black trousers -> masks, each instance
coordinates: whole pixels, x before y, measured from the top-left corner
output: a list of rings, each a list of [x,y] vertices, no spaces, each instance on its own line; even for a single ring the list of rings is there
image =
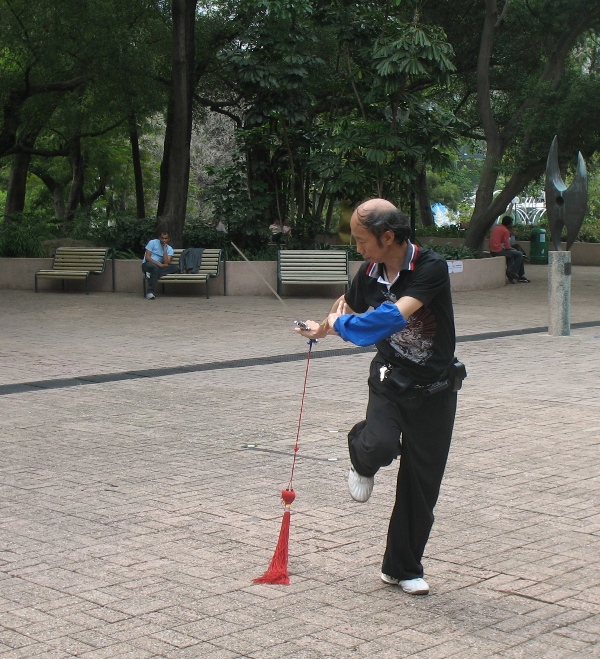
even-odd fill
[[[351,462],[358,473],[364,476],[373,476],[380,467],[388,465],[401,453],[396,492],[396,499],[390,520],[382,570],[385,574],[400,579],[411,579],[423,576],[422,557],[434,520],[433,510],[437,501],[449,451],[456,410],[457,394],[449,389],[429,397],[420,390],[412,389],[401,395],[397,394],[388,382],[380,382],[379,369],[385,362],[377,355],[371,364],[369,380],[369,397],[366,419],[355,425],[348,435]]]
[[[171,266],[171,265],[161,268],[150,262],[142,262],[142,271],[150,274],[146,287],[146,294],[154,293],[156,283],[159,278],[165,275],[177,273],[179,272],[179,267],[175,265]]]

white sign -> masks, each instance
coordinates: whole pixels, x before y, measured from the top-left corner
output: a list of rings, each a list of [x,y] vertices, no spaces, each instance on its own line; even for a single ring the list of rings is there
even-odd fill
[[[450,273],[458,273],[463,272],[464,267],[463,266],[463,261],[447,261],[449,274]]]

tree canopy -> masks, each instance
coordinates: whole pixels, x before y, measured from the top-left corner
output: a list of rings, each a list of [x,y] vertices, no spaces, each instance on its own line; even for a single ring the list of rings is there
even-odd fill
[[[490,226],[520,191],[543,174],[551,137],[558,135],[560,157],[570,164],[579,150],[589,160],[598,151],[599,45],[600,8],[587,0],[465,0],[401,0],[354,2],[347,0],[215,0],[138,0],[53,3],[48,0],[0,0],[0,103],[0,165],[9,166],[5,212],[7,219],[26,209],[27,188],[34,189],[31,176],[42,182],[55,217],[68,223],[78,209],[90,210],[102,200],[105,208],[132,209],[142,218],[149,193],[159,222],[166,224],[179,244],[186,218],[192,134],[210,112],[230,120],[237,146],[227,165],[211,169],[203,195],[212,205],[214,220],[224,219],[237,240],[264,240],[267,225],[275,218],[292,222],[296,234],[310,240],[331,223],[333,208],[372,196],[384,196],[404,207],[417,197],[423,223],[430,221],[426,178],[436,171],[435,185],[456,160],[459,145],[468,143],[483,156],[466,244],[477,249]],[[144,137],[157,125],[156,116],[163,116],[164,134],[158,189],[152,167],[144,157]]]

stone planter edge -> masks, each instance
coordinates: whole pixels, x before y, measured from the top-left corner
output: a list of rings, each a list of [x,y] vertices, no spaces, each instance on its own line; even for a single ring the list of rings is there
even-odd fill
[[[224,286],[228,296],[267,296],[274,295],[262,278],[277,291],[277,267],[275,261],[234,261],[226,263],[219,276],[210,282],[210,296],[223,296]],[[504,263],[502,259],[462,260],[462,271],[450,273],[452,291],[484,290],[505,286]],[[15,258],[0,259],[0,290],[34,290],[34,277],[36,270],[51,267],[52,258],[25,259]],[[142,293],[142,283],[140,262],[136,260],[117,260],[115,265],[116,291],[123,293]],[[344,291],[342,286],[326,285],[322,286],[309,285],[305,286],[283,286],[283,296],[298,297],[337,297]],[[90,278],[90,292],[110,292],[112,284],[111,262],[104,273]],[[176,294],[204,296],[204,285],[184,285],[177,287],[171,284],[169,290]],[[61,280],[39,280],[39,291],[61,291]],[[83,281],[66,281],[65,291],[81,292],[85,290]],[[351,278],[355,275],[362,262],[351,261],[350,266]],[[461,268],[452,266],[453,270]]]

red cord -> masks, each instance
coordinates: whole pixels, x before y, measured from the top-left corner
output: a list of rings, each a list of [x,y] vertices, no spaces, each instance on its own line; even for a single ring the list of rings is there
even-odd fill
[[[296,461],[297,453],[299,449],[299,439],[305,396],[310,362],[312,346],[316,342],[312,338],[308,343],[309,347],[308,350],[307,359],[304,382],[302,395],[300,412],[298,422],[296,438],[294,449],[294,454],[292,467],[290,480],[287,490],[293,491],[292,485]]]

